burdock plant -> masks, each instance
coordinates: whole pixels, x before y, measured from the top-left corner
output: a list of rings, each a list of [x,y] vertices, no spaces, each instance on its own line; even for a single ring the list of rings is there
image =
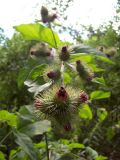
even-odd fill
[[[51,15],[46,7],[42,7],[40,12],[41,14],[41,22],[34,24],[25,24],[15,27],[17,31],[21,32],[27,39],[33,40],[42,41],[42,43],[38,43],[30,49],[30,56],[35,59],[39,60],[39,65],[32,69],[32,70],[27,77],[29,80],[25,81],[25,84],[29,87],[29,91],[34,93],[34,105],[35,113],[41,113],[37,115],[42,115],[46,119],[50,120],[52,122],[52,126],[55,124],[59,125],[60,129],[64,132],[71,132],[75,129],[73,123],[76,118],[81,110],[82,107],[87,106],[86,108],[89,110],[91,118],[92,113],[88,104],[92,100],[96,99],[107,98],[110,96],[109,92],[105,92],[99,91],[91,94],[90,96],[86,93],[85,88],[86,82],[93,83],[91,82],[103,83],[104,79],[97,78],[96,80],[94,72],[99,72],[102,70],[97,67],[95,60],[99,59],[105,62],[112,63],[105,57],[100,58],[100,51],[99,52],[88,47],[81,46],[78,50],[73,46],[65,42],[61,42],[57,34],[52,30],[53,23],[57,17],[56,13]],[[46,141],[46,145],[48,146],[47,135],[45,134]],[[80,86],[75,87],[76,82]],[[90,53],[94,51],[95,55]],[[86,61],[87,65],[83,62]],[[49,159],[49,153],[47,157]],[[47,152],[48,154],[48,147]]]
[[[82,103],[88,103],[88,96],[86,92],[81,90],[79,87],[79,89],[73,88],[70,84],[68,85],[65,84],[65,78],[67,67],[69,67],[65,65],[69,65],[69,61],[71,57],[72,51],[72,50],[69,45],[65,45],[58,47],[57,41],[54,33],[51,27],[51,22],[54,22],[49,19],[50,16],[47,8],[43,7],[41,9],[41,15],[43,23],[47,23],[51,30],[54,42],[56,46],[56,48],[55,61],[51,64],[50,65],[45,67],[43,74],[43,77],[46,82],[51,80],[52,81],[52,85],[41,93],[38,93],[35,97],[34,105],[37,112],[41,112],[44,116],[46,118],[52,121],[56,121],[61,127],[62,125],[63,130],[67,131],[71,131],[72,127],[72,121],[79,111],[79,109]],[[90,76],[85,71],[84,67],[80,67],[78,62],[80,62],[81,61],[77,61],[76,74],[78,71],[80,76],[81,75],[85,77],[82,73],[86,74],[87,78]]]

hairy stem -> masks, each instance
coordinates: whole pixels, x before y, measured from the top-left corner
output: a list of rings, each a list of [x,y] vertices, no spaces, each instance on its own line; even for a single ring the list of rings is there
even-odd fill
[[[49,153],[48,144],[47,133],[44,133],[45,136],[46,148],[47,160],[51,160],[49,158]]]
[[[62,60],[61,65],[61,71],[60,69],[61,75],[61,81],[63,88],[64,86],[64,62]]]

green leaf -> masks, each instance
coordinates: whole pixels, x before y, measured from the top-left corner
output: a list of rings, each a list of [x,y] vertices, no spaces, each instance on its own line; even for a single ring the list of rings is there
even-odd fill
[[[24,81],[25,81],[29,73],[29,70],[27,69],[21,69],[18,75],[17,79],[17,83],[19,88],[23,85],[24,85]]]
[[[71,153],[67,153],[63,154],[59,159],[56,160],[86,160],[83,158],[81,158],[75,154]]]
[[[57,34],[58,33],[52,32],[52,30],[51,29],[46,27],[41,24],[35,23],[37,24],[22,24],[18,26],[13,27],[22,34],[26,39],[31,40],[36,40],[48,43],[51,46],[55,48],[57,48],[58,45],[59,47],[60,41],[60,40]],[[55,41],[54,39],[55,36]],[[56,39],[56,44],[55,42]],[[56,45],[57,42],[57,47]],[[54,33],[54,37],[53,35]]]
[[[91,63],[86,64],[95,72],[102,72],[106,70],[102,68],[98,68],[95,62]],[[94,63],[95,63],[95,64],[94,65]]]
[[[60,143],[65,144],[63,145],[67,145],[71,142],[69,140],[65,139],[60,139]]]
[[[28,90],[29,92],[34,93],[36,94],[34,95],[36,95],[41,92],[47,89],[51,86],[53,82],[51,81],[42,85],[38,85],[37,83],[30,80],[28,80],[23,83],[29,87]]]
[[[98,157],[98,153],[93,149],[90,147],[86,147],[86,152],[90,157],[92,159],[96,159]]]
[[[70,84],[71,80],[72,80],[69,74],[70,73],[64,72],[64,83],[66,84]]]
[[[25,153],[29,156],[31,160],[38,160],[37,153],[34,147],[33,146],[32,140],[26,135],[22,133],[16,132],[15,134],[14,132],[16,139],[16,143],[20,146],[22,150],[24,150]]]
[[[93,61],[93,56],[95,55],[90,54],[92,55],[89,55],[85,53],[77,53],[75,54],[71,54],[70,57],[70,62],[75,62],[75,61],[79,60],[86,61],[84,62],[89,63]]]
[[[98,108],[97,111],[97,115],[100,121],[106,120],[104,119],[107,117],[108,113],[105,108]]]
[[[38,149],[42,148],[45,148],[46,147],[46,143],[45,142],[42,142],[34,144],[35,148],[40,148]]]
[[[107,160],[109,158],[99,155],[101,156],[99,156],[94,160]]]
[[[79,110],[79,114],[80,118],[84,119],[88,119],[91,120],[93,116],[92,112],[88,104],[83,104]]]
[[[9,112],[5,110],[1,110],[0,113],[0,121],[3,122],[8,122],[6,123],[12,127],[16,127],[17,123],[16,118],[17,120],[17,116],[15,114],[11,113],[9,113]]]
[[[0,150],[0,160],[5,160],[5,156]]]
[[[20,129],[29,124],[33,123],[35,120],[35,118],[33,112],[33,107],[31,106],[22,106],[19,111],[17,118],[17,128]]]
[[[72,47],[72,51],[73,49],[74,53],[84,53],[98,55],[104,56],[106,55],[102,52],[97,50],[98,49],[92,48],[90,46],[82,44],[77,44],[79,45],[73,45]]]
[[[90,94],[90,98],[91,100],[102,99],[109,98],[110,96],[110,92],[106,92],[99,90],[98,91],[94,91]]]
[[[23,150],[20,150],[20,146],[17,150],[11,150],[10,155],[10,160],[22,160],[20,159],[24,160],[28,160],[29,157],[28,156]]]
[[[107,131],[106,135],[108,140],[111,140],[115,135],[116,134],[115,129],[114,127],[109,127],[107,130]]]
[[[91,81],[99,84],[100,84],[104,86],[106,86],[105,79],[102,77],[97,77],[95,78]]]
[[[44,70],[46,66],[46,64],[42,64],[40,65],[36,66],[38,67],[33,68],[28,77],[26,78],[33,80],[37,80],[35,79],[43,75]]]
[[[33,136],[42,134],[50,130],[50,125],[51,127],[50,122],[51,121],[45,120],[37,122],[36,122],[32,124],[29,124],[19,130],[21,132],[26,134],[31,137]]]
[[[84,149],[85,148],[84,144],[76,143],[72,143],[68,145],[70,149],[79,148],[80,149]]]
[[[113,64],[115,63],[108,58],[103,56],[95,55],[95,58],[94,56],[95,60],[98,60],[106,63]]]

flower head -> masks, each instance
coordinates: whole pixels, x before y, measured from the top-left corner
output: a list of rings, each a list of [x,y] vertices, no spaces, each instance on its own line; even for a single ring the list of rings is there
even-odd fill
[[[71,121],[73,117],[76,113],[78,109],[79,104],[78,103],[78,98],[79,92],[70,87],[65,87],[67,88],[61,87],[60,88],[57,86],[53,86],[52,88],[44,92],[41,96],[37,97],[36,98],[37,101],[35,101],[38,107],[40,106],[40,110],[44,115],[48,117],[56,120],[60,125],[64,125],[66,122]],[[37,102],[42,102],[40,104]],[[42,103],[42,108],[41,106]]]

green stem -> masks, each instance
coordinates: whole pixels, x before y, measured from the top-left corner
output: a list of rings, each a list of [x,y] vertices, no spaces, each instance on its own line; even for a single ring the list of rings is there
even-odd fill
[[[51,24],[49,22],[49,27],[51,30],[55,44],[56,50],[57,48],[57,44],[55,36],[53,31],[52,28]]]
[[[63,88],[64,86],[64,62],[62,60],[61,65],[61,81]]]
[[[90,143],[91,141],[91,140],[96,131],[99,127],[101,123],[102,122],[98,121],[95,126],[90,133],[89,137]]]
[[[49,153],[48,144],[47,133],[44,133],[45,137],[46,147],[47,159],[47,160],[51,160],[49,158]]]
[[[0,142],[0,145],[3,143],[12,132],[11,130]]]

